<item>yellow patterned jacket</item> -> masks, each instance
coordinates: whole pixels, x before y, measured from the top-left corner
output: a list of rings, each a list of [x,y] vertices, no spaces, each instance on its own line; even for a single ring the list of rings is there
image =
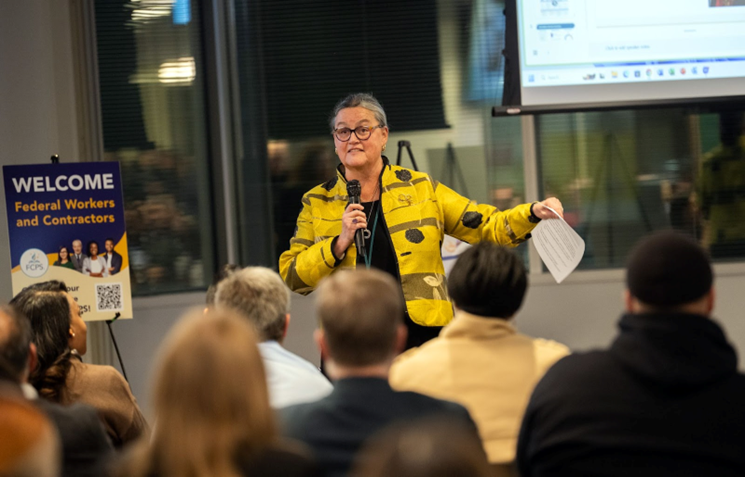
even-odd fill
[[[417,324],[425,326],[444,326],[452,320],[453,310],[449,300],[441,253],[441,246],[445,233],[470,244],[486,240],[509,246],[515,246],[527,239],[535,224],[529,222],[530,204],[523,204],[509,210],[501,211],[491,205],[477,204],[434,180],[428,174],[390,165],[385,158],[385,164],[381,177],[381,201],[384,223],[390,235],[409,317]],[[331,248],[333,239],[341,233],[341,218],[348,204],[345,178],[341,171],[337,171],[337,176],[329,181],[314,188],[304,195],[294,237],[290,241],[290,248],[281,255],[279,262],[280,274],[291,290],[303,294],[311,293],[321,280],[339,268],[355,268],[357,260],[356,246],[352,244],[341,262],[337,264]]]

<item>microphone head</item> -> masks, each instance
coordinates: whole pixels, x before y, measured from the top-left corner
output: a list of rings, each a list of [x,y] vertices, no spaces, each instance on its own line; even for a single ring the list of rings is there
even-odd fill
[[[347,183],[346,189],[347,188],[348,195],[351,197],[359,197],[361,194],[361,186],[358,180],[352,180]]]

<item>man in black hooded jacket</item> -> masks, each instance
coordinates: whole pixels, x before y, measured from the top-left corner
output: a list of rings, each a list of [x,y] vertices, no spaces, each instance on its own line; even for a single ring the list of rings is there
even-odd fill
[[[626,313],[620,318],[618,335],[609,349],[572,355],[563,359],[550,369],[534,390],[524,418],[518,442],[517,459],[521,477],[564,476],[745,476],[745,376],[737,372],[737,356],[721,328],[711,318],[715,297],[711,265],[703,249],[686,237],[670,232],[662,232],[643,240],[631,254],[627,268]]]

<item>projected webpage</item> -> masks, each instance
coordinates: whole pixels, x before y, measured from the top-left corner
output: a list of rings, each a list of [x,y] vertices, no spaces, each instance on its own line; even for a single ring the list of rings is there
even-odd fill
[[[622,2],[606,0],[524,0],[519,2],[521,77],[524,96],[531,97],[529,89],[550,86],[574,86],[598,84],[629,84],[645,82],[680,82],[711,79],[745,78],[745,0],[626,0]],[[658,96],[660,87],[651,87],[646,94],[642,87],[639,99]],[[634,92],[620,95],[620,99],[637,99]],[[595,99],[593,93],[586,97],[590,100],[616,99],[604,97],[602,93]],[[745,94],[745,82],[740,84],[740,94]],[[689,90],[683,96],[700,95]],[[724,88],[728,94],[738,86]],[[672,89],[678,96],[682,90],[677,87]]]

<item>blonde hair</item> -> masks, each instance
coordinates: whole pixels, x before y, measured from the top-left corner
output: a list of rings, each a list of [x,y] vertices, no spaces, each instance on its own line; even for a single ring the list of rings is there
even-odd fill
[[[153,406],[156,413],[155,433],[149,443],[144,439],[124,466],[122,476],[145,476],[153,472],[163,476],[195,477],[208,475],[231,477],[239,475],[235,463],[239,453],[249,454],[273,444],[277,434],[268,396],[265,374],[254,331],[249,323],[230,310],[211,310],[205,315],[198,311],[182,319],[169,334],[161,348],[156,372],[154,376]]]

